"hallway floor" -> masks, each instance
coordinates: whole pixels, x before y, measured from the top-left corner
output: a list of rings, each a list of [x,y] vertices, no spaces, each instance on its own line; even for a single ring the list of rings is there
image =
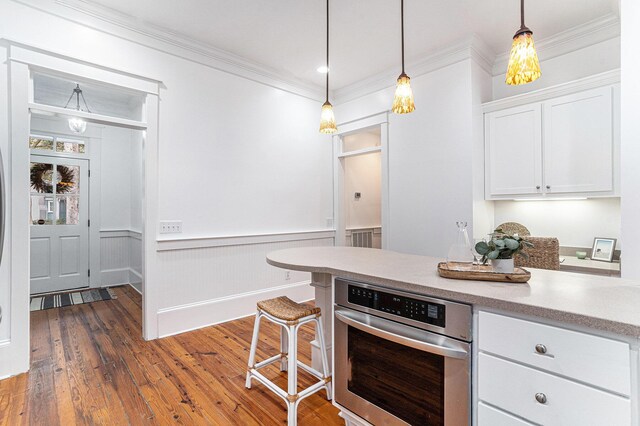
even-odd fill
[[[245,389],[244,384],[254,317],[246,318],[150,342],[144,341],[141,336],[141,296],[129,286],[114,288],[117,299],[53,309],[31,312],[31,369],[29,373],[0,381],[0,425],[69,425],[78,424],[123,425],[131,424],[286,425],[285,402],[255,382],[251,390]],[[301,402],[298,415],[299,425],[340,425],[344,423],[322,390]],[[279,351],[279,339],[276,327],[263,321],[257,359],[262,359]],[[313,337],[313,329],[308,327],[301,330],[299,356],[303,362],[310,363],[310,341]],[[262,370],[281,387],[286,387],[286,375],[272,365]],[[299,385],[306,387],[312,382],[312,377],[299,369]]]

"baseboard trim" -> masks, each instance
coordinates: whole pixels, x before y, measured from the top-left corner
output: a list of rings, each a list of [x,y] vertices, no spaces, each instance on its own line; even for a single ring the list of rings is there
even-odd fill
[[[101,270],[100,275],[99,286],[103,287],[106,286],[124,285],[130,283],[130,268],[122,268],[120,269]]]
[[[178,334],[217,324],[249,316],[255,314],[256,303],[261,300],[285,295],[295,301],[301,302],[314,299],[314,290],[310,285],[310,280],[236,295],[200,302],[161,309],[157,312],[158,328],[158,334],[160,338]]]
[[[142,295],[142,292],[136,288],[134,284],[130,283],[128,285],[134,290],[141,295]]]

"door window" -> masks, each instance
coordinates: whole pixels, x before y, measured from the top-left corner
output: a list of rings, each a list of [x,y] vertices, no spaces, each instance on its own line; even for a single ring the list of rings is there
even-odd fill
[[[30,224],[35,225],[78,225],[80,221],[80,167],[76,165],[56,164],[41,162],[32,162],[30,168],[31,197],[30,214]]]

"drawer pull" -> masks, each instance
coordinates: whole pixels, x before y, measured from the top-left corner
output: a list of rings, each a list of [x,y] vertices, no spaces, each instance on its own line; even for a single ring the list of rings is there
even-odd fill
[[[547,349],[545,345],[541,344],[537,344],[535,347],[536,352],[540,354],[545,354],[547,353]]]
[[[545,394],[543,393],[536,393],[535,396],[536,401],[541,404],[546,404],[547,400],[547,398]]]

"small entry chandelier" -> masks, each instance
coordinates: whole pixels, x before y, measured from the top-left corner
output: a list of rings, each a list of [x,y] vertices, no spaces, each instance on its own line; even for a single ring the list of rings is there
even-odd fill
[[[70,129],[73,133],[80,134],[85,133],[87,125],[86,121],[78,117],[73,117],[68,119],[68,124]],[[75,95],[76,99],[76,111],[82,111],[80,104],[80,96],[82,98],[86,112],[91,112],[88,107],[82,91],[79,86],[79,84],[77,84],[65,106],[66,109],[72,100]]]
[[[320,127],[319,129],[320,133],[331,134],[337,132],[337,128],[333,108],[329,100],[329,0],[327,0],[326,3],[326,60],[326,98],[325,102],[322,106],[321,114]]]
[[[414,99],[410,83],[410,77],[405,73],[404,42],[404,0],[401,0],[401,39],[402,61],[402,71],[397,80],[397,84],[393,103],[392,107],[392,111],[397,114],[405,114],[413,112],[415,110]]]
[[[541,73],[533,38],[533,32],[525,26],[524,19],[524,0],[521,0],[521,26],[514,36],[506,76],[506,84],[511,85],[523,85],[534,81],[540,77]]]

